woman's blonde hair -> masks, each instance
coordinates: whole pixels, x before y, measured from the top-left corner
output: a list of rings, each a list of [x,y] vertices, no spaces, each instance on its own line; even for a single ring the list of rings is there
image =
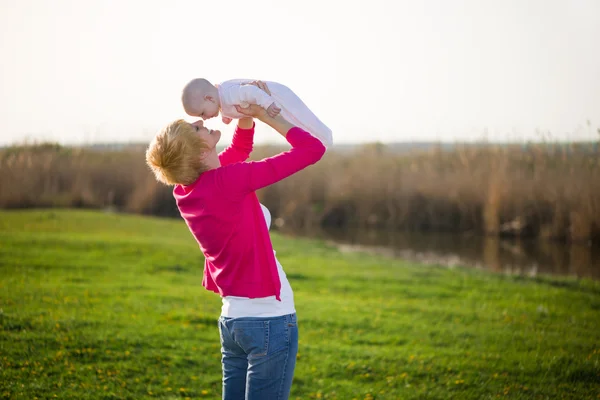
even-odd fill
[[[200,175],[208,169],[202,161],[201,154],[208,149],[206,142],[199,136],[192,125],[181,119],[171,123],[157,133],[146,151],[146,162],[154,174],[157,180],[167,185],[175,185],[177,184],[188,185],[196,181]]]

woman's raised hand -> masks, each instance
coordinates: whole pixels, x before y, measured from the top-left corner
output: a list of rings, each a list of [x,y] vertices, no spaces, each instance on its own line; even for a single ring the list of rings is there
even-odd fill
[[[268,116],[267,111],[262,107],[258,105],[254,104],[250,104],[248,107],[244,108],[240,107],[239,105],[235,105],[237,112],[246,116],[256,118],[260,120]]]

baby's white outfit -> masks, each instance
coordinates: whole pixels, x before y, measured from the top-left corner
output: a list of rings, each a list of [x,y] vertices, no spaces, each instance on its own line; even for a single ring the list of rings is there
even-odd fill
[[[223,117],[237,119],[245,116],[237,111],[235,105],[245,108],[252,104],[256,104],[266,109],[273,103],[282,110],[280,114],[292,124],[301,128],[319,139],[327,148],[333,145],[332,132],[305,104],[293,91],[284,85],[275,82],[265,81],[271,96],[256,86],[248,84],[254,80],[242,79],[224,81],[217,85],[221,106],[221,113]]]

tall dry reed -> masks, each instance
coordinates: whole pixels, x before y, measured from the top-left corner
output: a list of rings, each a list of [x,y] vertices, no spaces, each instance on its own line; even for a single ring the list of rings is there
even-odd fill
[[[430,150],[404,154],[393,151],[381,144],[369,144],[350,152],[329,151],[320,162],[295,175],[259,192],[260,200],[269,207],[277,222],[299,229],[309,229],[314,226],[363,227],[427,231],[469,232],[501,236],[538,237],[572,241],[600,241],[600,156],[598,144],[458,145],[449,150],[436,146]],[[98,151],[46,144],[6,148],[0,152],[0,208],[48,207],[66,207],[115,208],[123,211],[164,216],[179,216],[169,188],[156,183],[144,162],[143,150]],[[271,147],[258,147],[251,158],[257,159],[274,154],[279,150]]]

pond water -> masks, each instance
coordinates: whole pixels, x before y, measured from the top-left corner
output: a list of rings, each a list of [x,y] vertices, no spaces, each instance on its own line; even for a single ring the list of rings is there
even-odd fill
[[[331,229],[300,232],[291,232],[284,229],[282,233],[286,233],[323,239],[334,245],[344,252],[371,252],[427,264],[447,266],[464,266],[485,269],[494,272],[532,276],[542,274],[600,279],[600,247],[589,244],[569,244],[531,239],[525,240],[511,240],[471,235],[430,233],[396,232],[377,230],[363,230],[353,229],[335,230]]]

